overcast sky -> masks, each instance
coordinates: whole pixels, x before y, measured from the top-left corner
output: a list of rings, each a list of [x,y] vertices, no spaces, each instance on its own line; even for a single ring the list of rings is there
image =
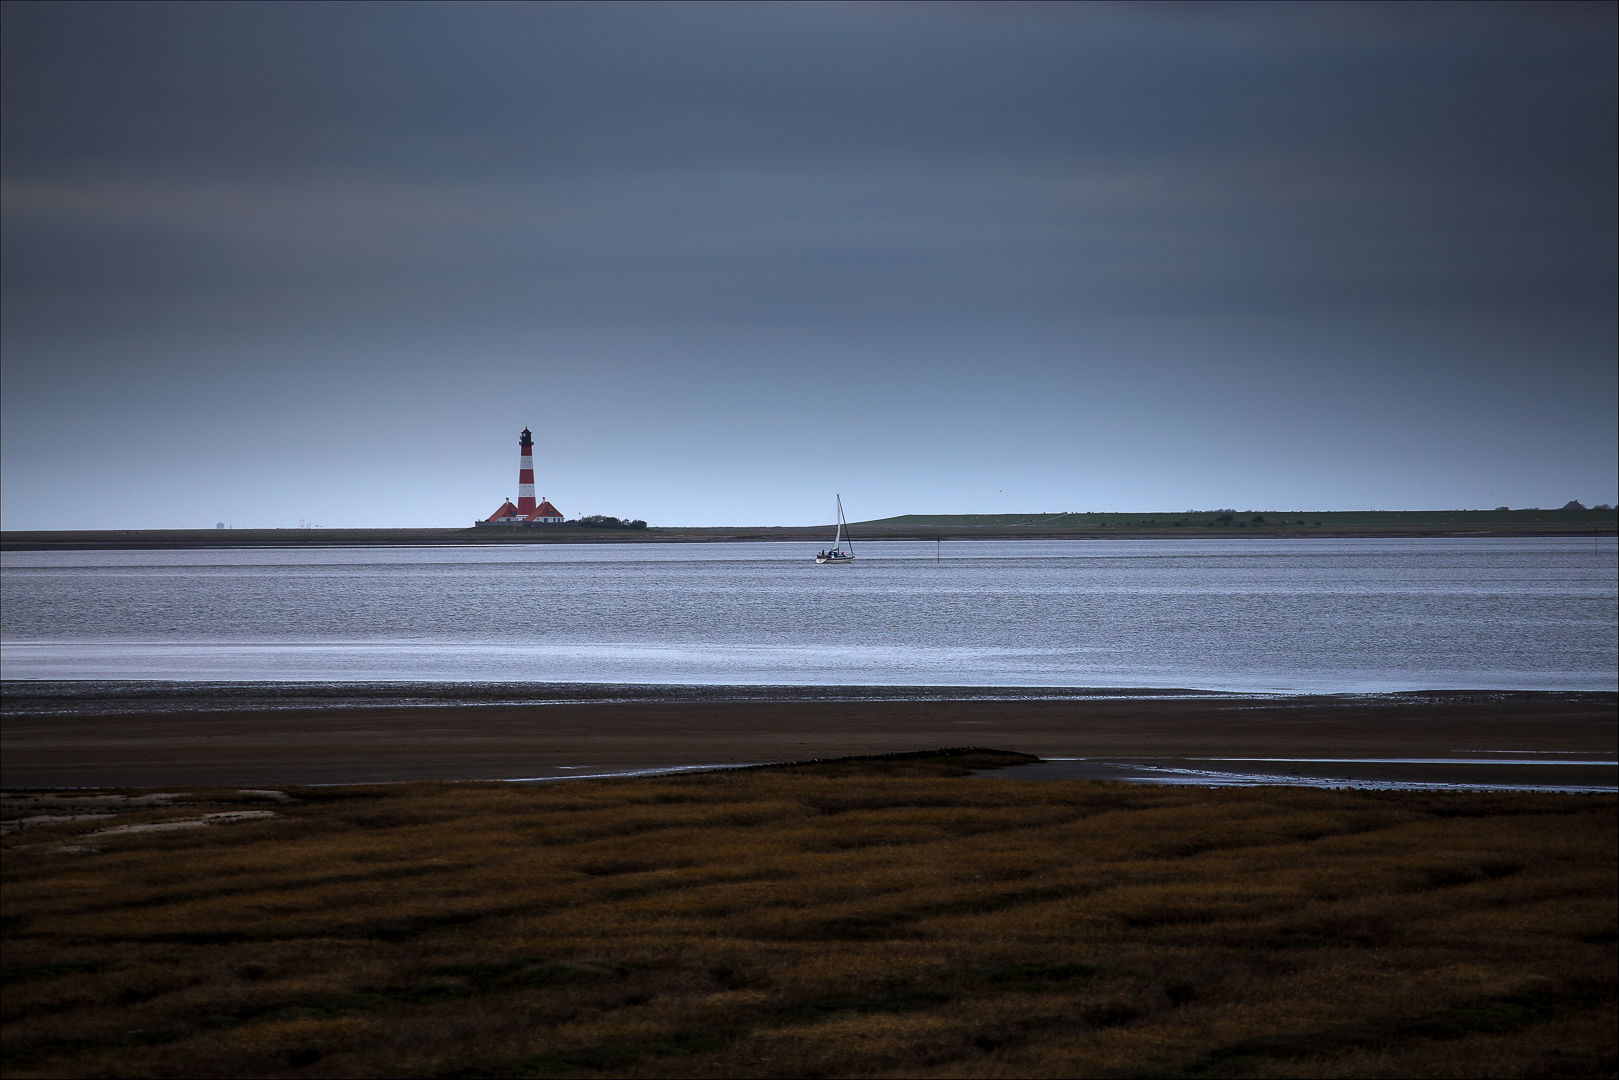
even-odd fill
[[[467,525],[516,495],[517,433],[535,430],[539,491],[569,516],[604,512],[669,525],[827,522],[837,492],[854,520],[907,513],[1516,507],[1619,498],[1616,362],[1616,5],[1052,4],[931,5],[7,4],[3,15],[3,365],[0,369],[0,512],[4,528]]]

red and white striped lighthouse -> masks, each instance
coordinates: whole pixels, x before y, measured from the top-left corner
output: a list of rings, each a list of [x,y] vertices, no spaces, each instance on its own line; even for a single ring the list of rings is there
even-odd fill
[[[519,516],[523,518],[533,518],[536,508],[533,454],[533,442],[530,430],[525,427],[520,436],[520,461],[517,510]]]
[[[566,519],[548,500],[536,502],[532,434],[526,427],[520,435],[519,497],[516,507],[507,499],[489,518],[474,523],[478,525],[563,525]]]

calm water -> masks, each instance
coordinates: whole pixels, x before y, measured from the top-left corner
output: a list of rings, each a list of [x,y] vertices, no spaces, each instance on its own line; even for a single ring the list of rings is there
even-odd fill
[[[509,681],[619,683],[1160,687],[1273,692],[1371,692],[1447,688],[1614,690],[1619,684],[1616,557],[1613,540],[1539,539],[957,542],[931,543],[867,543],[852,566],[816,567],[813,544],[614,544],[538,547],[31,553],[7,553],[0,561],[0,675],[7,679],[149,679],[219,681]]]

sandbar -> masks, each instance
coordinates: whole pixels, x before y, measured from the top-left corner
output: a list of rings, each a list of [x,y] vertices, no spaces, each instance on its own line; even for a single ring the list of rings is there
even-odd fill
[[[1153,770],[1210,770],[1274,775],[1280,783],[1302,777],[1385,778],[1389,783],[1613,788],[1619,778],[1619,694],[1455,691],[1391,695],[1261,697],[1142,694],[1049,699],[905,695],[795,699],[788,688],[773,694],[717,688],[679,700],[571,700],[391,705],[384,696],[342,706],[303,701],[272,708],[239,703],[212,709],[198,700],[182,711],[119,709],[111,697],[90,713],[18,711],[14,683],[0,725],[0,785],[10,790],[208,785],[358,784],[423,780],[535,780],[702,766],[731,766],[964,746],[994,747],[1038,755],[1050,764],[1024,767],[1029,778],[1153,779]]]

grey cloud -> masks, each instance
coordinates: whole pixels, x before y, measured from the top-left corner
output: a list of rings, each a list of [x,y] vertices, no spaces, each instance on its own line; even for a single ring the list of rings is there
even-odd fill
[[[378,342],[432,341],[393,373],[437,408],[459,383],[442,377],[435,352],[484,356],[455,369],[464,385],[515,386],[519,370],[565,370],[575,397],[617,401],[654,429],[658,405],[614,384],[666,387],[658,367],[678,355],[682,385],[721,416],[769,417],[785,431],[804,391],[769,374],[814,363],[813,342],[860,359],[873,418],[915,408],[914,372],[931,365],[1011,415],[1017,399],[1160,400],[1170,423],[1197,426],[1206,407],[1338,411],[1346,432],[1405,430],[1417,400],[1454,443],[1491,398],[1549,420],[1572,397],[1610,387],[1615,329],[1615,6],[1603,4],[199,5],[6,3],[3,11],[4,367],[9,440],[40,415],[72,415],[78,383],[141,359],[145,410],[216,409],[272,363],[315,372],[352,417],[382,416],[360,389],[385,367]],[[1610,477],[1613,418],[1585,397],[1578,413]],[[300,422],[296,379],[275,380],[277,408]],[[927,406],[951,432],[961,424],[948,393]]]

